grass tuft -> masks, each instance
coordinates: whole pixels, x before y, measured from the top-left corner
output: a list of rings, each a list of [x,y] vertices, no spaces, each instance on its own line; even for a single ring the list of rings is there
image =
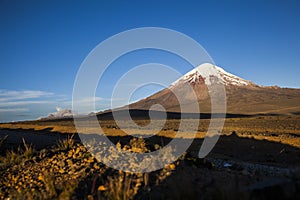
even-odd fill
[[[7,151],[5,156],[4,157],[0,157],[0,163],[2,163],[4,167],[5,167],[18,164],[25,160],[31,159],[33,156],[35,151],[31,145],[26,144],[24,137],[22,140],[23,141],[24,149],[23,149],[20,147],[18,147],[18,149],[16,151],[12,150]]]
[[[134,198],[138,192],[141,185],[141,177],[140,177],[135,174],[128,173],[120,171],[115,176],[109,177],[108,178],[107,186],[102,188],[104,189],[105,187],[106,198],[110,200],[129,200]]]
[[[74,136],[74,134],[73,134],[70,136],[68,135],[67,139],[59,140],[57,144],[58,148],[58,149],[63,150],[67,150],[73,147],[75,142],[73,138]]]
[[[1,147],[6,139],[7,139],[8,135],[5,136],[1,138],[0,139],[0,149]]]

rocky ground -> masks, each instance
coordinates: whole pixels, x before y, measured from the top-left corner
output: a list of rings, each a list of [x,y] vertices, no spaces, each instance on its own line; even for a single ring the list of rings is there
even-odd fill
[[[266,168],[270,170],[277,170],[277,168],[269,168],[263,165],[258,167],[249,166],[245,163],[211,159],[200,159],[188,153],[175,162],[158,171],[147,173],[127,173],[111,169],[96,160],[81,143],[76,143],[71,136],[46,149],[35,150],[24,141],[19,150],[8,151],[0,157],[1,164],[0,169],[0,199],[242,199],[267,199],[276,198],[279,194],[282,199],[297,199],[300,194],[300,174],[295,170],[290,170],[286,173],[270,173]],[[127,144],[118,144],[120,148],[129,150],[134,148],[136,152],[143,152],[151,148],[142,140],[132,140]]]

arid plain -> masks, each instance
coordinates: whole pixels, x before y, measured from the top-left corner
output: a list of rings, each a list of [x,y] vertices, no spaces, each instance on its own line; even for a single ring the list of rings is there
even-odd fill
[[[227,199],[238,198],[253,199],[270,198],[280,194],[283,199],[293,199],[299,195],[300,139],[300,115],[256,115],[238,116],[234,115],[226,118],[225,123],[221,136],[213,150],[205,159],[199,159],[197,155],[206,132],[209,125],[210,119],[200,119],[200,124],[193,143],[183,156],[175,162],[158,171],[147,173],[126,173],[107,167],[93,157],[80,142],[72,119],[59,119],[0,124],[1,144],[1,198],[12,197],[28,199],[42,198],[47,199],[167,199],[174,198],[181,199],[185,198],[194,199]],[[135,152],[149,152],[166,145],[177,134],[180,119],[168,119],[161,130],[153,136],[145,139],[134,139],[119,128],[115,121],[110,119],[100,119],[100,123],[103,131],[108,138],[120,148]],[[143,134],[152,134],[153,130],[136,130],[129,126],[125,129],[135,136]],[[91,120],[87,118],[82,121],[87,124],[86,134],[97,133],[97,128],[90,128]],[[135,123],[142,126],[149,124],[149,120],[136,118]],[[189,123],[195,123],[195,119],[188,119]]]

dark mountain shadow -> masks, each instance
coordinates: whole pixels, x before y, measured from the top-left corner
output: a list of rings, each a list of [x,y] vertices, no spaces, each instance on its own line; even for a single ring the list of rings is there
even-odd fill
[[[292,112],[292,114],[296,115],[300,115],[300,112]]]
[[[155,111],[151,111],[150,110],[152,119],[164,119],[166,115],[168,120],[169,119],[209,119],[213,116],[212,115],[211,113],[189,113],[171,112]],[[137,120],[141,119],[146,120],[150,119],[149,110],[133,109],[129,109],[131,110],[118,110],[114,111],[114,114],[118,116],[121,119],[128,120],[128,111],[132,119]],[[214,119],[215,118],[223,117],[230,118],[242,118],[260,116],[282,116],[282,114],[267,113],[265,114],[245,114],[225,113],[227,114],[220,113],[217,113],[213,114]],[[39,122],[37,123],[46,122],[54,122],[61,123],[66,122],[73,121],[72,117],[66,118],[48,119],[45,118],[40,120],[33,121],[15,122],[18,123],[28,123]],[[104,111],[106,112],[101,112],[97,114],[96,115],[99,120],[114,120],[113,114],[112,111]],[[93,118],[90,116],[78,116],[77,119],[80,120],[89,120]],[[295,115],[299,115],[299,113],[295,113]]]
[[[167,119],[209,119],[213,116],[212,115],[211,113],[188,113],[172,112],[154,111],[150,111],[151,113],[151,117],[154,119],[160,119],[164,118],[166,113]],[[132,119],[150,119],[149,110],[132,109],[128,110],[118,110],[113,112],[121,118],[128,119],[127,115],[129,111],[129,113]],[[277,116],[280,114],[252,114],[254,115],[248,114],[243,114],[225,113],[227,114],[220,113],[217,113],[213,114],[214,119],[215,118],[224,118],[222,117],[231,118],[241,118],[259,116]],[[113,120],[113,113],[110,111],[106,112],[97,114],[97,118],[100,120]]]

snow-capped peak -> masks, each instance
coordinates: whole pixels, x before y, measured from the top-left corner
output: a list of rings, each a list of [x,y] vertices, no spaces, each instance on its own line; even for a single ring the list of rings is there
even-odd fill
[[[172,87],[180,82],[191,83],[199,82],[203,81],[207,85],[211,85],[212,83],[216,83],[220,84],[229,85],[242,86],[253,85],[253,83],[249,81],[243,79],[239,77],[227,72],[223,69],[217,66],[213,65],[209,63],[205,63],[195,68],[173,83],[172,82]]]

